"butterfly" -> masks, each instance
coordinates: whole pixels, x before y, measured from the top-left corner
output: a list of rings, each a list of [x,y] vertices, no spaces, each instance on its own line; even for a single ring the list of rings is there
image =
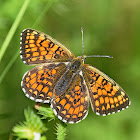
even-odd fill
[[[87,117],[89,106],[90,101],[92,109],[97,115],[103,116],[110,115],[125,109],[130,105],[130,101],[128,96],[124,90],[113,80],[105,74],[96,68],[87,64],[84,64],[86,56],[85,55],[76,57],[74,55],[70,50],[47,34],[38,31],[33,29],[26,29],[21,32],[20,47],[20,56],[23,62],[28,65],[37,65],[37,66],[26,72],[23,77],[21,84],[22,89],[26,96],[32,100],[43,103],[49,103],[55,115],[61,120],[66,123],[77,123]]]

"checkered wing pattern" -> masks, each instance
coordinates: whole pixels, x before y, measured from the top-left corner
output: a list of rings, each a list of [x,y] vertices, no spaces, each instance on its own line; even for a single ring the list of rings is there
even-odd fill
[[[87,84],[89,91],[91,101],[91,105],[94,112],[98,115],[104,116],[107,115],[115,113],[125,109],[126,108],[130,105],[130,101],[128,96],[122,88],[115,82],[109,77],[105,74],[97,69],[97,68],[87,65],[86,64],[85,71],[85,77],[87,80]]]
[[[66,123],[77,123],[86,117],[88,113],[89,101],[89,99],[87,87],[83,78],[81,75],[76,75],[71,84],[69,87],[69,88],[65,95],[61,95],[54,97],[51,103],[51,107],[53,110],[56,116],[58,116],[59,119]]]
[[[57,82],[61,76],[66,70],[66,66],[65,63],[60,63],[58,64],[43,64],[32,69],[25,73],[25,75],[23,77],[21,84],[23,90],[26,96],[32,100],[36,101],[37,102],[49,103],[52,98],[53,98],[54,94],[53,95],[53,90]]]
[[[50,36],[41,32],[40,32],[36,30],[30,29],[26,29],[21,33],[20,48],[20,54],[21,58],[25,64],[32,65],[30,64],[35,64],[51,62],[64,62],[69,61],[70,58],[74,58],[74,57],[73,53],[69,50],[63,45],[54,39]]]

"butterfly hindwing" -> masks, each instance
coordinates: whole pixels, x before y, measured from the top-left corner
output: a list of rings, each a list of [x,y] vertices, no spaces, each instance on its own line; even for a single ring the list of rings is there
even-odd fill
[[[35,64],[51,62],[65,62],[69,60],[69,59],[74,57],[73,53],[63,45],[54,39],[50,36],[48,35],[43,33],[36,30],[30,29],[26,29],[21,33],[20,48],[20,54],[21,58],[25,64],[32,65],[30,64]]]
[[[87,65],[85,65],[85,77],[87,80],[87,84],[89,91],[91,101],[91,105],[94,112],[98,115],[104,116],[107,115],[115,113],[125,109],[126,108],[130,105],[130,101],[128,96],[125,92],[118,84],[105,74],[97,69],[97,68]]]
[[[73,80],[68,90],[65,94],[66,95],[59,95],[53,98],[52,102],[51,103],[51,107],[53,110],[56,116],[58,116],[59,119],[66,123],[66,122],[71,123],[76,123],[80,121],[86,117],[88,113],[89,101],[88,91],[84,80],[82,76],[80,75],[76,75]]]
[[[43,64],[32,69],[25,73],[25,75],[23,77],[21,84],[23,90],[26,96],[32,100],[36,101],[37,102],[49,103],[53,96],[53,91],[54,87],[61,76],[66,70],[66,66],[65,63],[60,63],[56,64]]]

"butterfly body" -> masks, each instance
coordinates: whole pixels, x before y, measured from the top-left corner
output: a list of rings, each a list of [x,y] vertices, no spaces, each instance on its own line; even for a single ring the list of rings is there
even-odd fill
[[[51,107],[60,120],[64,122],[71,123],[76,123],[80,121],[86,117],[88,113],[89,101],[93,110],[97,115],[103,116],[115,113],[120,111],[126,108],[130,105],[130,101],[128,96],[122,88],[118,84],[105,74],[96,68],[86,64],[84,64],[85,56],[79,57],[76,58],[72,52],[63,45],[48,35],[32,29],[27,29],[22,32],[21,37],[21,45],[20,50],[21,58],[25,64],[32,65],[41,64],[33,68],[24,74],[21,85],[24,92],[27,97],[36,102],[49,103],[51,104]]]

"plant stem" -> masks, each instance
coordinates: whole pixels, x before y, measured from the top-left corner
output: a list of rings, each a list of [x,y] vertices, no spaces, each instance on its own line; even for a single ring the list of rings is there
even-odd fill
[[[0,76],[0,86],[7,73],[15,61],[19,55],[19,49],[17,52],[12,58],[9,62],[7,66],[6,66],[4,70]]]
[[[58,121],[60,122],[56,124],[56,128],[57,134],[56,132],[57,138],[55,139],[60,140],[65,140],[66,132],[66,124],[63,124],[65,123]]]
[[[48,0],[48,3],[47,3],[45,8],[44,9],[41,13],[40,15],[35,22],[32,27],[33,28],[40,22],[42,17],[44,17],[46,12],[47,12],[54,2],[54,0]]]
[[[1,47],[0,52],[0,63],[6,50],[15,32],[24,14],[30,1],[31,0],[25,0],[23,5],[18,14],[14,22],[7,35]]]

